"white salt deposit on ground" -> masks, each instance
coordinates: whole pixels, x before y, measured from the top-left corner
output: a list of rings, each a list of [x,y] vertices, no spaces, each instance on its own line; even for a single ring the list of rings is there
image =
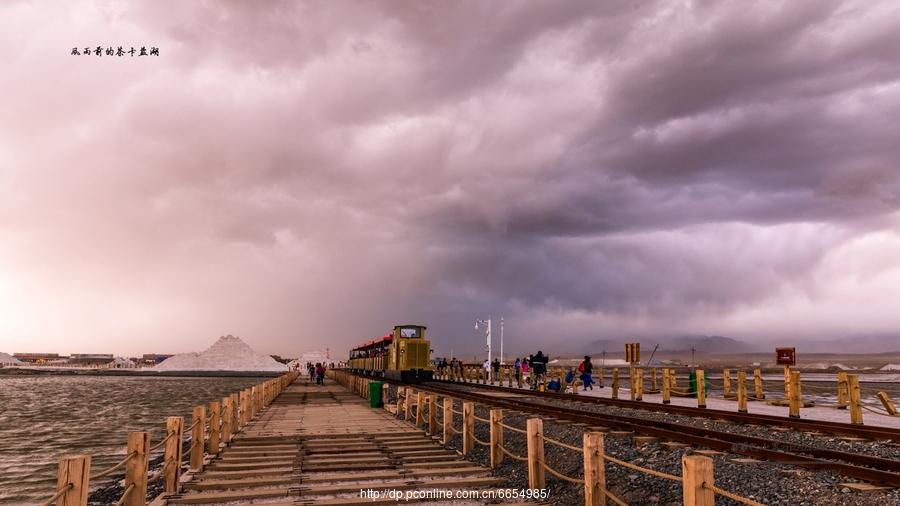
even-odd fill
[[[326,352],[316,351],[308,351],[300,355],[300,357],[288,364],[291,369],[297,368],[301,369],[305,368],[307,363],[317,364],[318,363],[329,363],[333,360],[328,358]]]
[[[0,352],[0,364],[10,365],[13,364],[21,364],[22,362],[17,359],[6,353]]]
[[[887,371],[900,371],[900,364],[888,364],[880,368],[880,370]]]
[[[238,337],[230,335],[220,337],[215,344],[203,352],[179,354],[169,358],[152,369],[161,371],[287,371],[287,366],[266,355],[258,354]]]

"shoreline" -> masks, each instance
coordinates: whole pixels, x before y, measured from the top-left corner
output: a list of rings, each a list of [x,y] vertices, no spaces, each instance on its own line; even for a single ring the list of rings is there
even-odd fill
[[[46,369],[11,367],[0,367],[0,376],[124,376],[147,377],[276,377],[288,371],[163,371],[124,369]]]

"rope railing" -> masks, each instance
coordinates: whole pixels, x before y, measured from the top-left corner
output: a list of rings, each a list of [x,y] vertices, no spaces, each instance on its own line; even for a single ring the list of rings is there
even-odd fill
[[[473,419],[484,423],[490,423],[490,420],[473,415]]]
[[[876,414],[887,416],[893,416],[888,413],[887,410],[884,410],[875,406],[871,406],[863,404],[860,407],[864,410]]]
[[[585,481],[584,479],[579,479],[570,477],[558,472],[549,466],[543,461],[540,461],[540,465],[547,471],[552,475],[562,480],[575,484],[584,485]]]
[[[138,451],[132,451],[122,460],[116,464],[102,472],[90,476],[90,479],[95,480],[107,476],[111,474],[122,467],[127,464],[130,460],[138,455]]]
[[[578,447],[561,442],[562,441],[555,440],[544,435],[541,435],[544,442],[548,442],[555,445],[574,451],[579,453],[583,453],[584,449],[582,447]]]
[[[717,487],[704,481],[701,486],[705,489],[712,491],[714,493],[748,506],[765,506],[765,505],[748,498],[746,498],[728,491]]]
[[[498,445],[498,448],[507,456],[515,460],[522,462],[527,462],[527,456],[522,456],[516,455],[510,452],[502,445]]]
[[[193,430],[201,421],[200,419],[197,419],[191,426],[185,429],[186,432],[189,431]]]
[[[608,461],[627,468],[640,472],[661,478],[677,482],[683,482],[683,478],[679,476],[635,465],[608,455],[603,455],[604,460]]]
[[[475,433],[471,433],[470,436],[474,442],[475,442],[483,446],[490,446],[490,442],[485,442],[477,438],[474,434]]]
[[[607,498],[611,500],[619,506],[629,506],[629,505],[617,496],[615,495],[607,489],[604,489],[604,493],[606,494]]]
[[[505,429],[506,429],[519,433],[523,434],[527,434],[527,430],[521,429],[514,427],[502,423],[498,424]]]
[[[122,506],[125,502],[130,494],[134,491],[135,487],[135,483],[131,483],[125,490],[123,494],[119,500],[115,503],[115,506]]]
[[[47,501],[41,504],[41,506],[51,506],[55,501],[61,497],[70,490],[74,488],[74,483],[67,483],[66,485],[58,490],[54,496]]]
[[[151,452],[165,445],[170,439],[176,435],[177,435],[177,433],[173,431],[174,432],[169,432],[167,436],[161,441],[155,445],[151,446],[152,447],[148,450]]]

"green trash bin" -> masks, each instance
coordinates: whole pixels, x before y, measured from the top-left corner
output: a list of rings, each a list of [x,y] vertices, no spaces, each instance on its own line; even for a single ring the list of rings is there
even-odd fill
[[[693,369],[689,373],[689,393],[693,394],[697,394],[697,386],[696,373]],[[708,396],[710,384],[708,379],[704,376],[704,390]]]
[[[383,407],[382,394],[383,382],[379,381],[373,381],[369,383],[370,403],[370,407],[375,408]]]

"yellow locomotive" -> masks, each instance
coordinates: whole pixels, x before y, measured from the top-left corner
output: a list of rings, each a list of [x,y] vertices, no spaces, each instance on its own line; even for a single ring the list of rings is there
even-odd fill
[[[394,327],[392,333],[362,344],[351,349],[347,368],[354,372],[410,382],[430,380],[433,374],[433,368],[431,364],[431,351],[430,341],[426,339],[426,327],[419,325],[399,325]]]

